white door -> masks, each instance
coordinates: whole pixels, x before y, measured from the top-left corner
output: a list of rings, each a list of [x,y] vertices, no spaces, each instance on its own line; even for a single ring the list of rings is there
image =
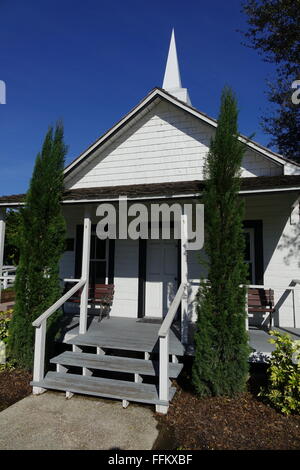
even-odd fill
[[[177,242],[173,240],[148,240],[147,245],[146,282],[145,316],[154,317],[161,318],[165,316],[173,299],[176,294],[178,283],[177,275],[178,267]]]

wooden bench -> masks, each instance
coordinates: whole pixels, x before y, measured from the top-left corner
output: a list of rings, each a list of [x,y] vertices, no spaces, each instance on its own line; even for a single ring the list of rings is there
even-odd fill
[[[99,306],[99,321],[104,315],[109,317],[109,313],[113,302],[114,290],[114,284],[97,284],[89,286],[89,290],[88,303],[93,307]],[[82,291],[82,289],[80,289],[67,301],[73,303],[80,303],[80,299]],[[65,293],[72,287],[72,283],[66,283],[65,288]]]
[[[271,329],[272,323],[273,314],[276,310],[274,306],[274,292],[272,289],[254,288],[248,288],[248,313],[269,313],[269,325]]]
[[[113,301],[114,291],[114,285],[112,284],[95,284],[94,289],[94,294],[92,302],[95,306],[98,305],[100,306],[100,312],[98,320],[100,321],[100,320],[103,316],[103,311],[105,315],[109,317],[109,315]]]

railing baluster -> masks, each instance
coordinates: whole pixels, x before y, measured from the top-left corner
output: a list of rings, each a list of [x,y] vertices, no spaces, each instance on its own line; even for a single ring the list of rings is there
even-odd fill
[[[159,342],[160,349],[159,368],[159,381],[160,385],[159,390],[159,399],[163,401],[169,401],[169,332],[166,336],[160,337]]]

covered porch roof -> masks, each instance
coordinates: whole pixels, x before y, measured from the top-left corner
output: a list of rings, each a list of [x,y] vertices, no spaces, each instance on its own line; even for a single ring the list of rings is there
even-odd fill
[[[205,180],[195,180],[193,181],[185,181],[162,183],[143,184],[86,188],[70,189],[64,192],[62,203],[67,204],[88,202],[92,202],[117,200],[119,196],[125,196],[129,199],[135,200],[142,199],[157,199],[161,198],[166,199],[170,198],[191,197],[200,196],[205,186]],[[278,176],[271,176],[249,177],[241,178],[241,187],[240,194],[253,194],[289,191],[300,191],[300,175],[282,175]],[[0,206],[5,207],[10,207],[19,206],[24,204],[25,194],[3,196],[0,197]]]

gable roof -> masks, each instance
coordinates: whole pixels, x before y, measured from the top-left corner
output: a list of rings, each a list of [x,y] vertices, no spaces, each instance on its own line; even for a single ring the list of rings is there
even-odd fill
[[[111,128],[92,144],[87,149],[64,169],[65,178],[69,178],[75,169],[90,162],[90,157],[94,151],[105,146],[114,139],[117,135],[136,121],[156,104],[160,101],[165,101],[170,103],[211,126],[217,128],[217,121],[199,110],[175,97],[161,88],[156,87],[138,104]],[[283,165],[288,162],[297,166],[300,165],[289,159],[287,159],[254,141],[247,138],[246,136],[240,135],[239,139],[247,145],[248,147],[264,156],[265,158],[269,159],[278,165]]]

